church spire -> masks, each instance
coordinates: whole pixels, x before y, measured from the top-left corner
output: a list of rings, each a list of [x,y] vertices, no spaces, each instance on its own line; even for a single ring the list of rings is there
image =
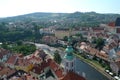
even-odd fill
[[[70,72],[68,71],[73,71],[74,73],[75,69],[75,58],[73,54],[73,49],[71,45],[72,42],[70,37],[69,35],[67,47],[65,50],[65,54],[66,53],[64,57],[64,64],[65,68],[64,66],[65,73]]]

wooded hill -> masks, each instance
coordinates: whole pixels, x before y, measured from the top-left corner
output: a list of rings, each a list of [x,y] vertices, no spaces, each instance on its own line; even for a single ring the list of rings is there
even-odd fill
[[[25,26],[28,26],[24,24],[30,24],[29,25],[33,23],[40,25],[43,27],[47,27],[57,25],[55,26],[66,27],[80,27],[93,26],[91,27],[97,26],[101,23],[107,23],[113,21],[115,21],[117,17],[120,17],[120,14],[102,14],[94,12],[88,12],[82,13],[84,12],[67,13],[48,13],[36,12],[38,13],[34,13],[23,15],[13,17],[1,18],[0,17],[0,22],[12,22],[17,23],[15,24],[19,27],[21,27],[20,23],[21,24],[23,24],[22,26],[27,27]]]

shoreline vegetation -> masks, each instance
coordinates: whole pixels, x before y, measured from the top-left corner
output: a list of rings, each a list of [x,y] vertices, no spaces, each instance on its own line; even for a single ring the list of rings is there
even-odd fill
[[[83,58],[82,56],[74,53],[74,55],[84,62],[91,66],[92,67],[96,70],[98,71],[105,76],[110,80],[115,80],[112,76],[105,72],[104,68],[103,68],[99,65],[96,64],[96,63]]]

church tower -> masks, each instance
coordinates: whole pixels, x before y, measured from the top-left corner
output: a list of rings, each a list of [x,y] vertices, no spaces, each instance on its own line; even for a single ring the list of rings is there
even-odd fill
[[[70,71],[75,72],[75,58],[73,54],[73,49],[71,45],[71,39],[69,37],[68,42],[68,44],[66,50],[65,48],[65,53],[66,53],[64,57],[64,69],[65,73],[68,73]]]

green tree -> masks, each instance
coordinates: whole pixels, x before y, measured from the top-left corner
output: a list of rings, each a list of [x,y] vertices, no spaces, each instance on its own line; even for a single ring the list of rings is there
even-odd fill
[[[56,50],[54,53],[54,59],[56,62],[56,63],[60,64],[62,60],[60,55],[58,51]]]
[[[2,43],[1,47],[5,49],[8,49],[8,47],[7,43]]]
[[[21,42],[20,40],[16,42],[18,46],[19,45],[22,45],[22,40]]]
[[[41,27],[42,28],[43,27],[39,26],[35,23],[33,23],[34,29],[34,34],[35,40],[33,41],[38,42],[39,42],[40,38],[42,38],[42,36],[39,31]]]
[[[98,48],[100,50],[103,48],[104,44],[104,39],[100,38],[97,38],[96,41],[96,47],[94,48]]]
[[[83,35],[81,33],[77,33],[77,34],[74,35],[81,38],[83,38]]]
[[[68,41],[68,36],[64,36],[63,39],[64,41]]]
[[[33,53],[36,49],[37,48],[33,45],[22,45],[21,47],[20,45],[19,52],[20,52],[24,54],[24,55],[28,55]]]
[[[16,45],[12,47],[11,48],[12,51],[17,53],[21,53],[26,56],[26,55],[33,54],[31,53],[35,52],[36,48],[36,46],[31,44],[22,44],[20,45]]]

